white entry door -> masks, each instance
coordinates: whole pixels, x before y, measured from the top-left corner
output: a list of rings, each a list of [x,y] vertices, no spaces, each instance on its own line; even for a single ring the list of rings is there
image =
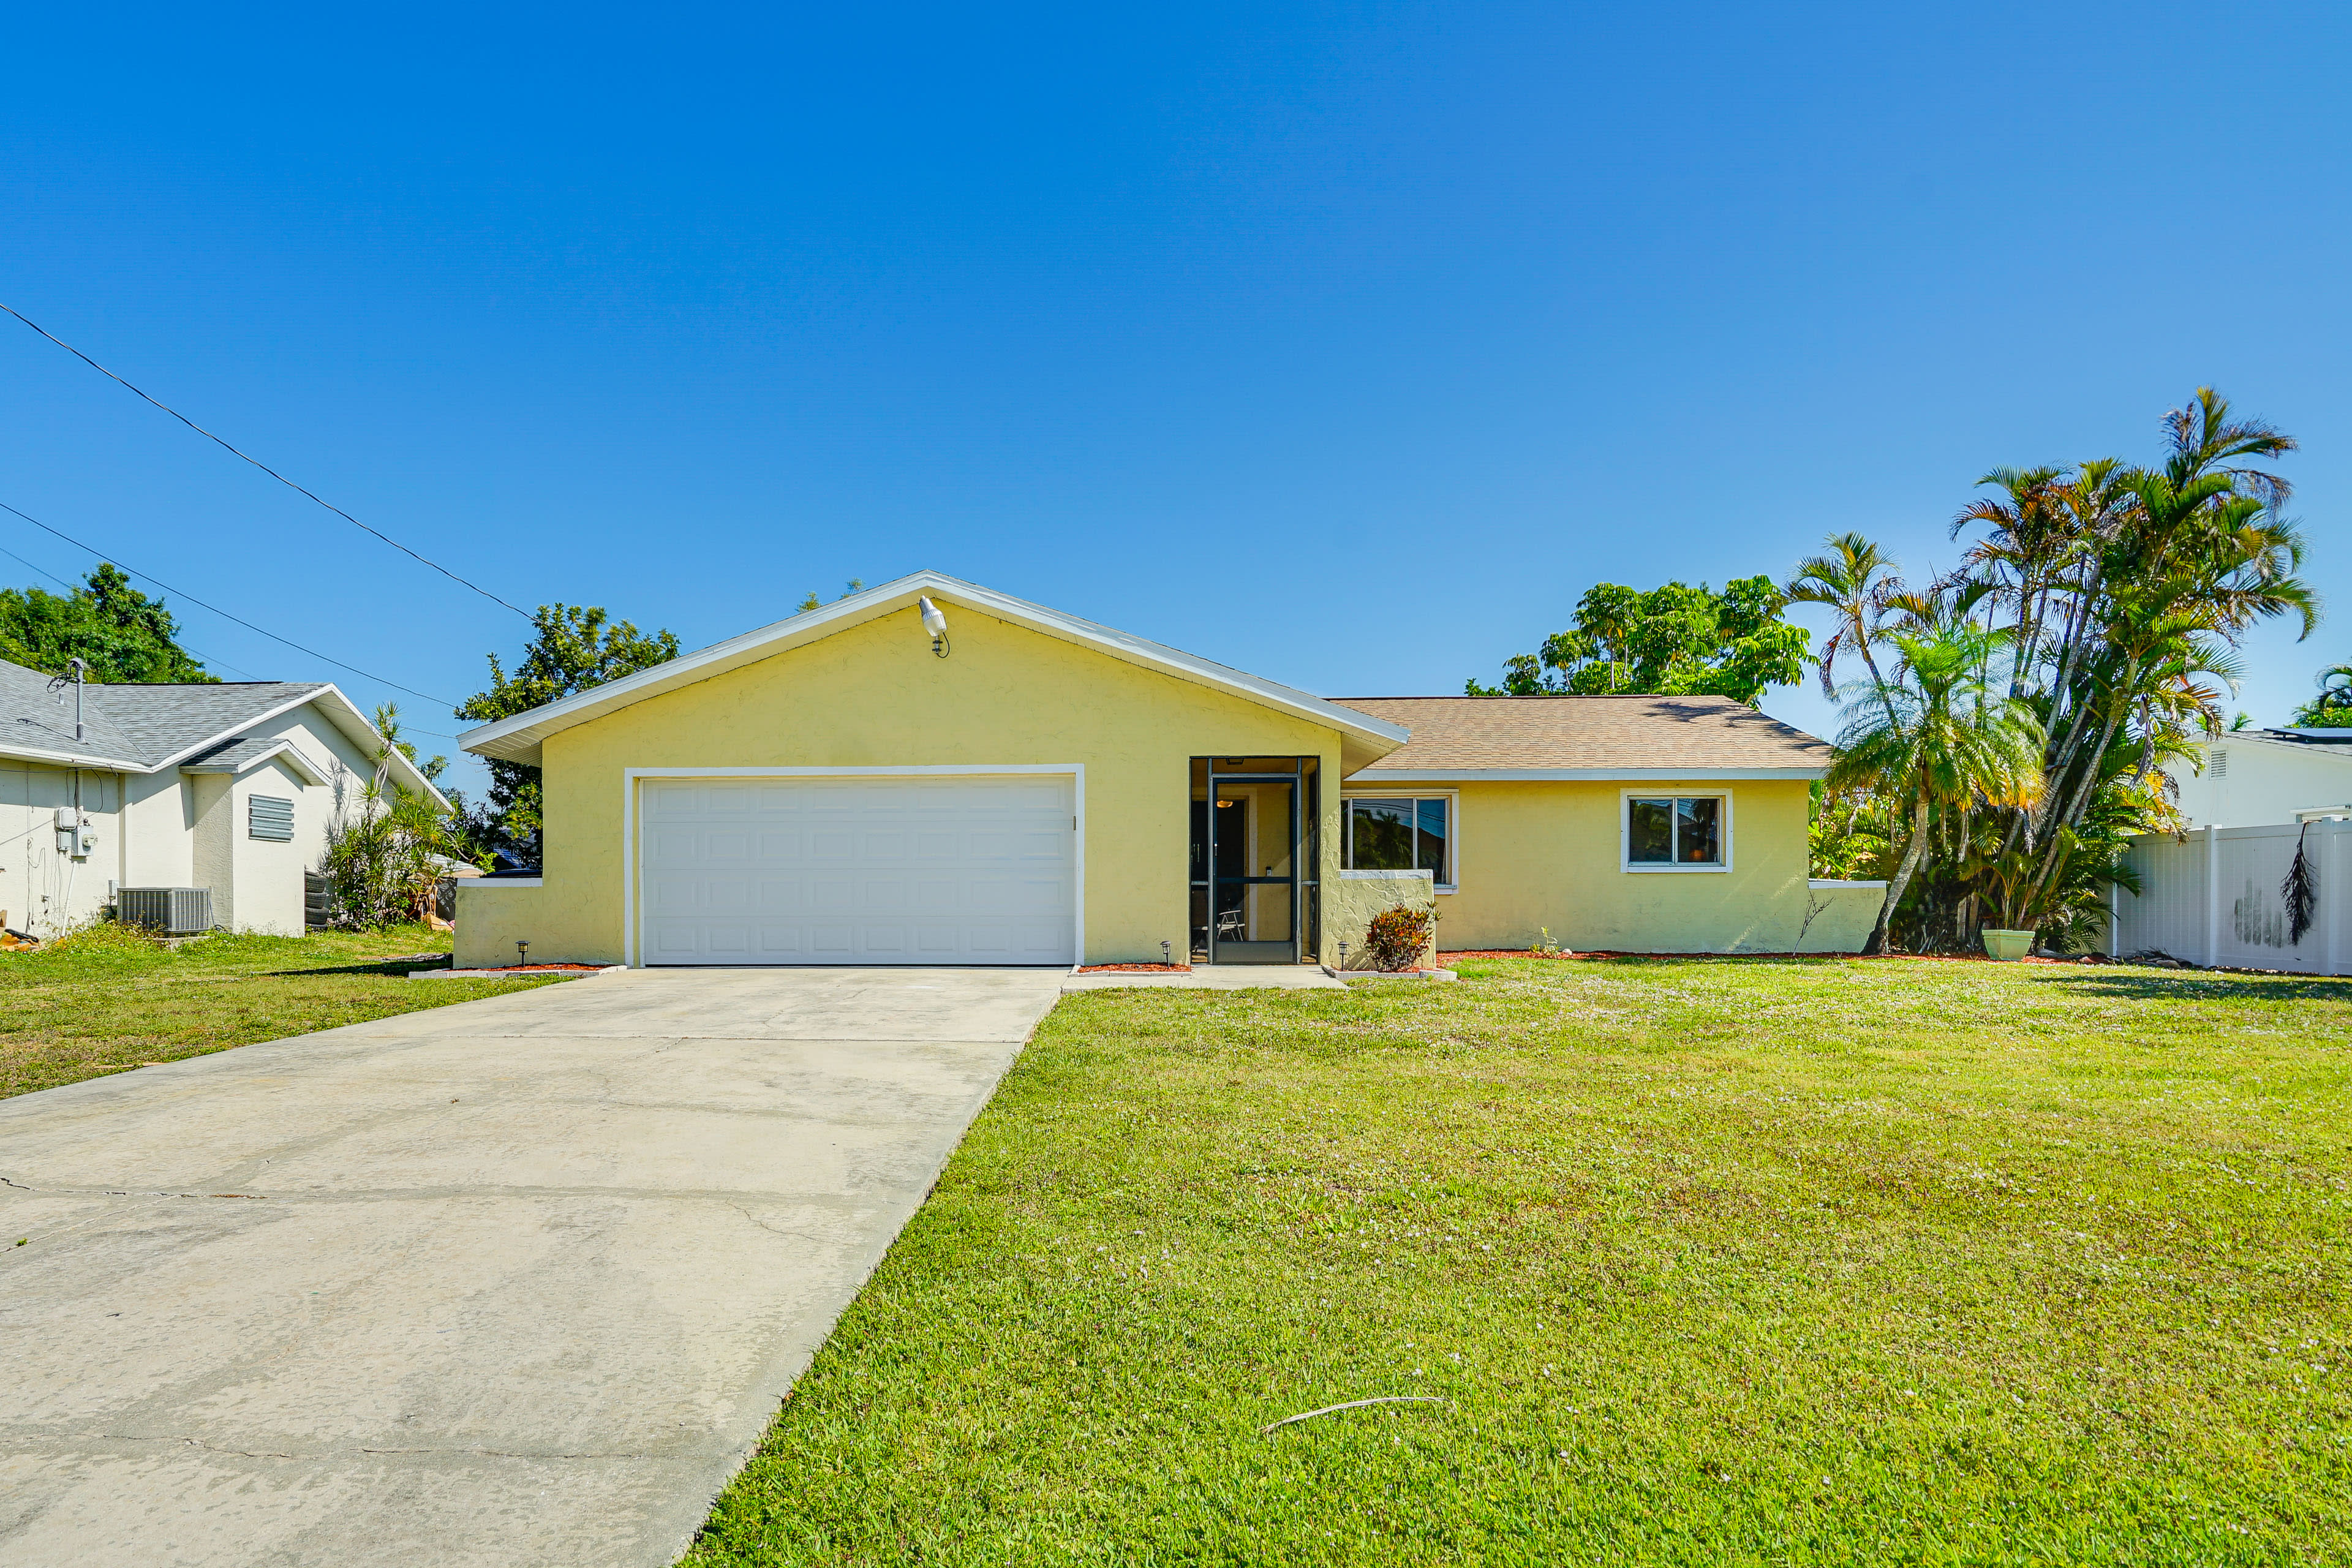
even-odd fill
[[[642,950],[647,964],[1073,963],[1076,959],[1075,781],[1068,775],[650,779],[642,784]]]

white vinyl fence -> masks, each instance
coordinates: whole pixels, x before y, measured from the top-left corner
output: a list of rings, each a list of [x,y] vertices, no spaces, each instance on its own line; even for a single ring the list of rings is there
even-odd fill
[[[2352,972],[2352,822],[2336,817],[2297,824],[2197,830],[2181,841],[2165,834],[2136,837],[2128,858],[2142,884],[2138,896],[2118,886],[2112,893],[2111,954],[2153,952],[2200,964],[2339,974]],[[2315,875],[2316,903],[2312,924],[2297,942],[2293,936],[2283,888],[2300,842]]]

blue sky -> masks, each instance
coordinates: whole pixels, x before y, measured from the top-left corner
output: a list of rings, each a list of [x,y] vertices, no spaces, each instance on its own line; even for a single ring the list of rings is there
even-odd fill
[[[1944,524],[1988,467],[2155,452],[2158,416],[2208,381],[2305,440],[2290,468],[2332,618],[2310,642],[2258,635],[2242,705],[2280,722],[2323,665],[2352,657],[2351,429],[2345,8],[2139,5],[1962,7],[1399,5],[972,8],[75,10],[18,16],[0,124],[0,298],[323,495],[519,603],[588,602],[701,645],[782,616],[809,590],[933,566],[1326,693],[1450,692],[1560,626],[1588,585],[1781,573],[1830,531],[1864,529],[1920,574],[1958,556]],[[524,626],[236,462],[12,322],[0,321],[0,499],[259,625],[431,694],[462,699]],[[191,643],[226,674],[335,679],[364,704],[395,695],[177,602]],[[91,558],[16,525],[0,545],[68,578]],[[1821,731],[1834,716],[1802,689],[1766,706]],[[404,697],[419,729],[461,726]]]

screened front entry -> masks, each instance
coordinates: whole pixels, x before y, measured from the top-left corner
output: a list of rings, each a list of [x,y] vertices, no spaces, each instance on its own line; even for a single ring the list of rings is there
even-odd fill
[[[1192,763],[1191,888],[1192,959],[1207,963],[1297,963],[1316,950],[1317,890],[1314,826],[1318,813],[1316,757],[1196,757]]]

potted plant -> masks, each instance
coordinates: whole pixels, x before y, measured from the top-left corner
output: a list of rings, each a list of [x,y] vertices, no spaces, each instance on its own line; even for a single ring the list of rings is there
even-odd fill
[[[1980,938],[1987,955],[1995,961],[2011,962],[2021,960],[2030,953],[2036,932],[2032,930],[2000,929],[1988,926],[1980,929]]]

